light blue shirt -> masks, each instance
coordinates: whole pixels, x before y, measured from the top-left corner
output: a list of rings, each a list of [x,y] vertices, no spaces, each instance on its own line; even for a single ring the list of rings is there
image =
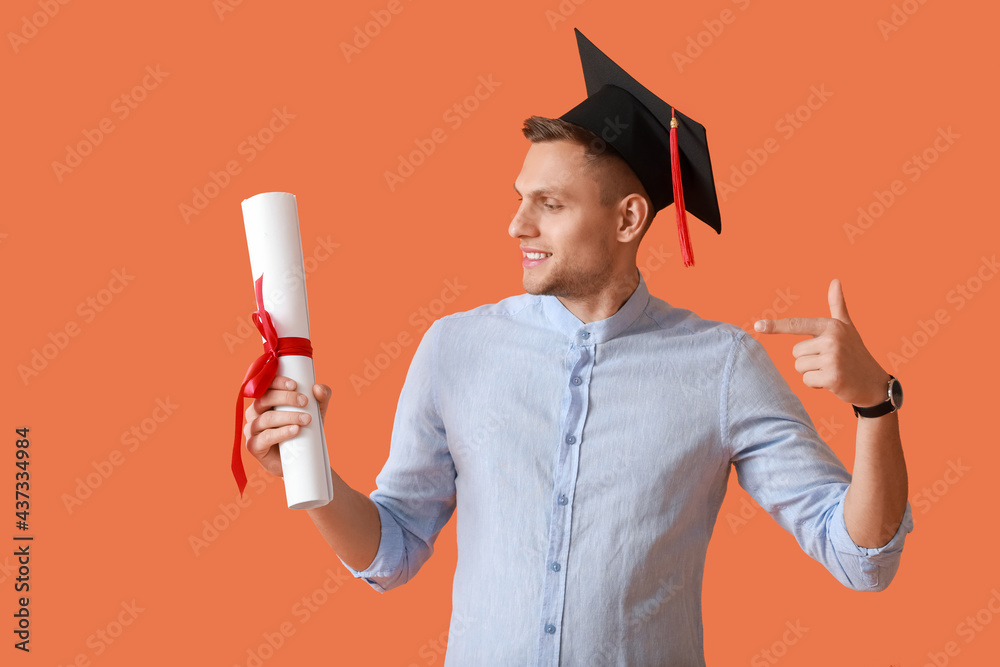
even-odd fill
[[[366,571],[349,570],[381,592],[409,581],[431,555],[436,537],[457,506],[457,555],[447,666],[704,665],[701,593],[706,551],[733,465],[743,488],[842,584],[856,590],[880,591],[893,579],[912,518],[909,503],[897,534],[881,549],[860,548],[845,530],[843,502],[851,476],[817,433],[808,415],[757,341],[733,325],[705,320],[652,296],[640,274],[640,284],[620,310],[605,320],[584,324],[552,296],[521,295],[437,320],[427,331],[415,353],[397,407],[389,457],[371,494],[382,521],[380,549]]]

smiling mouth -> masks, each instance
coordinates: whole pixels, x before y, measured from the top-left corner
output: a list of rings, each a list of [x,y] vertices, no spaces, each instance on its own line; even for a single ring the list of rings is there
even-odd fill
[[[529,259],[536,260],[544,259],[551,256],[551,253],[537,252],[524,252],[523,254],[525,258]]]

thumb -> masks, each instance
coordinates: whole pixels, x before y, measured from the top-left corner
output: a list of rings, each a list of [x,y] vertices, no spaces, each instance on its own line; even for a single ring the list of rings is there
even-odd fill
[[[324,384],[317,383],[313,387],[313,393],[318,403],[320,412],[321,419],[325,421],[325,415],[332,395],[332,391],[330,387]]]
[[[831,317],[846,323],[852,324],[847,308],[840,280],[835,278],[831,282],[828,294],[828,300]]]

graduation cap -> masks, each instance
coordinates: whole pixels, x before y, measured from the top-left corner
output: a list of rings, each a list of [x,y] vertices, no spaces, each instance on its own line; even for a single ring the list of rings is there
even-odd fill
[[[656,212],[676,201],[678,231],[685,266],[693,265],[693,255],[688,234],[685,209],[721,234],[721,219],[704,126],[676,110],[647,89],[601,51],[579,31],[575,29],[588,98],[563,115],[561,119],[589,130],[602,139],[617,152],[634,171],[650,197]]]

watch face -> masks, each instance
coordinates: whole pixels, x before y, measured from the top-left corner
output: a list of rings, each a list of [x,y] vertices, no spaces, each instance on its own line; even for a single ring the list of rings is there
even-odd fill
[[[901,385],[899,381],[893,378],[890,391],[890,399],[893,405],[896,410],[900,409],[903,401],[903,393]]]

